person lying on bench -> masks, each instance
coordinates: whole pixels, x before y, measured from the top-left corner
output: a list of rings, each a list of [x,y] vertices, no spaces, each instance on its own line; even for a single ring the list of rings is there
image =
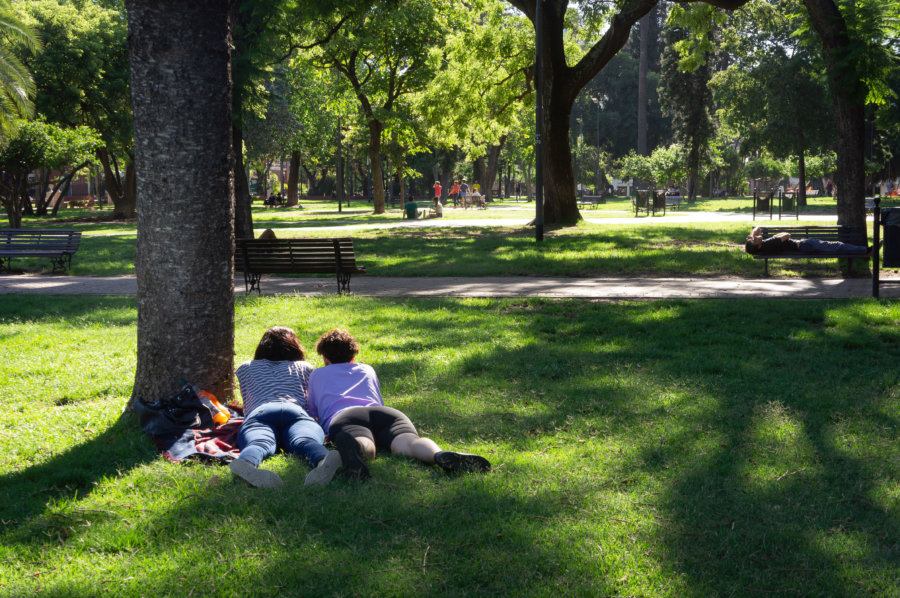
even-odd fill
[[[491,467],[489,461],[481,456],[444,450],[429,438],[420,437],[410,419],[401,411],[385,406],[380,390],[380,383],[374,370],[370,365],[353,362],[361,346],[347,330],[334,329],[322,335],[316,344],[316,350],[323,358],[325,366],[315,369],[309,379],[309,402],[310,414],[316,417],[338,449],[344,470],[348,477],[365,481],[371,477],[365,461],[375,459],[377,448],[416,459],[426,464],[435,464],[448,472],[488,472]]]
[[[761,227],[755,227],[747,237],[745,245],[745,252],[756,255],[791,253],[845,253],[852,254],[867,253],[869,249],[862,246],[836,241],[827,241],[811,238],[796,240],[791,239],[789,232],[780,232],[764,240]]]

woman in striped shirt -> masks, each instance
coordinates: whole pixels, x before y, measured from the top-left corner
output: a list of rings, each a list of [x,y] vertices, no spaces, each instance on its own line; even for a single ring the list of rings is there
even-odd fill
[[[305,352],[292,329],[278,326],[266,330],[256,349],[254,359],[239,366],[236,372],[242,397],[245,418],[238,435],[239,458],[231,462],[230,469],[236,475],[256,487],[275,487],[284,483],[275,472],[259,469],[259,464],[281,447],[285,452],[303,456],[314,469],[307,478],[307,484],[329,482],[340,465],[340,458],[337,452],[328,450],[323,446],[324,434],[322,429],[308,413],[307,398],[307,385],[313,366],[305,360]]]

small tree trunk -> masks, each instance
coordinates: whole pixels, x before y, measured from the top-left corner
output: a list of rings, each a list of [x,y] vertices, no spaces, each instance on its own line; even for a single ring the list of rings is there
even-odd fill
[[[384,181],[381,160],[381,139],[383,127],[381,122],[373,119],[369,121],[369,154],[371,166],[371,172],[373,187],[373,210],[375,214],[382,214],[386,212]]]
[[[637,140],[638,154],[642,156],[649,156],[648,145],[647,104],[647,82],[650,30],[650,12],[640,19],[639,58],[637,124]]]
[[[805,184],[806,177],[805,156],[805,151],[801,149],[799,156],[798,165],[799,180],[798,191],[796,198],[799,207],[805,207],[807,203]]]
[[[486,201],[490,202],[494,201],[493,194],[493,184],[497,174],[500,153],[505,142],[507,136],[502,136],[497,145],[493,145],[489,148],[484,175],[484,189],[483,193]],[[501,174],[501,187],[502,185],[502,172]]]
[[[251,239],[255,237],[252,216],[252,200],[243,160],[243,139],[242,130],[239,124],[232,123],[232,150],[235,157],[233,170],[235,201],[235,224],[234,229],[236,239]]]

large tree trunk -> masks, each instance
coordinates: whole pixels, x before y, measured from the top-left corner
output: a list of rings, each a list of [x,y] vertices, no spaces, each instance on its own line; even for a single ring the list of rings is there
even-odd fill
[[[298,187],[300,160],[300,153],[297,151],[293,151],[291,155],[288,177],[287,194],[287,206],[294,207],[299,205]]]
[[[838,224],[853,226],[865,226],[865,169],[864,165],[865,139],[865,85],[860,81],[857,68],[857,61],[853,59],[855,47],[852,43],[844,20],[837,5],[831,0],[804,0],[813,26],[822,40],[830,87],[835,109],[835,126],[838,138],[837,149],[837,167],[834,179],[835,186],[840,190],[837,199]]]
[[[381,141],[383,124],[379,121],[373,119],[369,121],[369,131],[370,135],[369,146],[369,154],[371,166],[371,173],[373,188],[373,205],[375,214],[382,214],[386,212],[384,181],[381,160]]]
[[[801,146],[798,163],[798,168],[799,180],[798,191],[795,199],[798,203],[798,207],[805,207],[807,204],[805,184],[806,180],[805,151]]]
[[[232,123],[232,146],[234,154],[234,165],[233,169],[234,185],[234,197],[235,221],[234,230],[235,238],[241,239],[245,238],[250,239],[255,238],[252,217],[252,202],[242,154],[243,142],[242,129],[240,123]],[[237,108],[233,101],[233,110]]]
[[[137,368],[132,396],[152,400],[176,390],[183,379],[226,399],[232,395],[234,319],[233,282],[234,213],[233,194],[229,0],[127,0],[138,203],[136,267],[138,316],[137,337]]]
[[[574,175],[570,158],[571,154],[569,139],[569,121],[572,104],[566,99],[552,100],[555,94],[551,94],[550,100],[544,110],[543,134],[545,141],[542,145],[543,149],[544,171],[543,185],[546,201],[544,207],[544,222],[549,225],[573,225],[582,219],[577,203]]]

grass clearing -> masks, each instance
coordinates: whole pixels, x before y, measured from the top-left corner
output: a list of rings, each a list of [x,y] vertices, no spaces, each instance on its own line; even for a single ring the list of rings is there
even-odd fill
[[[256,227],[272,226],[281,238],[352,236],[358,263],[366,267],[369,274],[377,276],[489,276],[522,275],[576,277],[605,276],[712,276],[761,277],[764,266],[743,251],[743,239],[749,231],[747,222],[612,224],[584,222],[574,227],[546,230],[544,243],[535,244],[531,227],[504,225],[504,219],[498,219],[496,226],[478,226],[348,229],[332,228],[349,221],[331,221],[329,215],[318,214],[308,220],[311,228],[303,229],[286,211],[268,210],[283,219],[267,221],[268,213],[261,210],[255,216]],[[133,223],[85,223],[81,247],[73,260],[71,274],[92,276],[133,275],[136,234]],[[840,276],[838,260],[773,260],[769,271],[775,276]],[[49,271],[48,260],[21,258],[13,262],[13,268],[28,271]]]
[[[566,300],[492,300],[253,297],[237,299],[236,362],[249,358],[265,327],[275,324],[293,326],[308,349],[320,332],[335,325],[350,328],[362,342],[361,360],[377,368],[387,402],[408,412],[419,428],[447,448],[475,450],[491,458],[496,471],[484,476],[450,477],[402,458],[384,457],[373,463],[373,481],[365,485],[339,480],[323,488],[305,489],[306,465],[281,455],[266,463],[287,481],[280,491],[260,492],[235,481],[224,467],[171,465],[160,458],[133,421],[117,417],[133,380],[136,315],[133,298],[2,296],[0,300],[0,452],[0,595],[242,596],[331,594],[335,595],[708,596],[727,595],[900,596],[900,389],[900,301],[766,301],[762,300],[621,302]]]

